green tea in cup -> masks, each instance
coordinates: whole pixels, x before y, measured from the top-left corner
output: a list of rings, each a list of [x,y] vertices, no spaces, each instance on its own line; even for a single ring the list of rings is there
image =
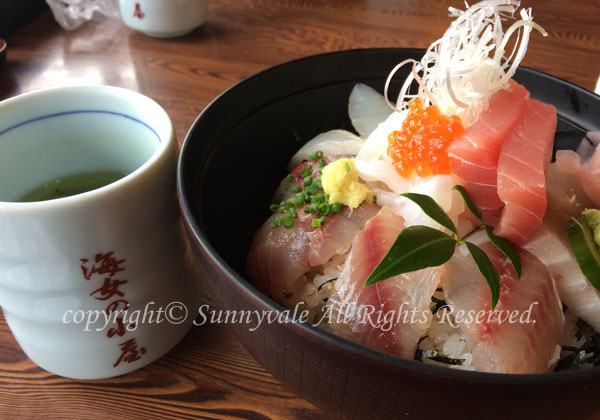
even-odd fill
[[[112,183],[126,176],[128,174],[121,171],[109,170],[104,170],[100,171],[89,171],[63,176],[44,183],[32,189],[26,193],[16,201],[25,202],[31,202],[44,201],[67,197],[79,194],[97,189]]]

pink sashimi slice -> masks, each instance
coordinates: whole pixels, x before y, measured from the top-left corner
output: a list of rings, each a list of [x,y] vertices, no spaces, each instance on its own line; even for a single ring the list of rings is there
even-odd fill
[[[501,276],[501,285],[499,301],[493,312],[490,311],[491,295],[488,286],[468,254],[459,249],[448,263],[444,266],[445,272],[442,278],[442,285],[447,303],[456,317],[455,322],[472,344],[473,367],[478,371],[501,373],[543,373],[552,371],[560,355],[560,341],[563,333],[564,317],[554,280],[546,268],[536,257],[524,250],[519,250],[522,260],[522,275],[518,277],[508,259],[488,242],[480,246],[488,255]],[[515,314],[511,323],[509,316]],[[459,319],[460,313],[465,314]]]
[[[366,225],[353,244],[350,254],[336,283],[334,292],[329,301],[332,309],[330,325],[338,335],[373,349],[409,359],[414,358],[419,339],[425,334],[431,322],[430,300],[440,281],[440,268],[430,268],[393,277],[370,286],[362,287],[368,276],[384,256],[404,227],[403,219],[384,206]]]
[[[453,166],[455,173],[465,181],[465,187],[477,207],[483,210],[495,210],[502,207],[503,203],[499,198],[497,192],[497,167],[502,145],[507,134],[516,123],[529,96],[529,92],[521,85],[511,81],[509,89],[502,89],[498,91],[491,97],[488,109],[480,115],[476,122],[465,128],[465,133],[451,143],[447,150]]]
[[[532,99],[528,99],[519,119],[507,135],[503,143],[498,163],[498,196],[505,204],[494,232],[516,243],[523,243],[541,224],[547,207],[546,190],[546,171],[550,162],[557,120],[555,107]]]
[[[297,208],[298,217],[294,221],[294,227],[288,228],[281,226],[274,228],[269,225],[278,217],[282,217],[279,213],[271,215],[253,237],[253,241],[246,262],[246,271],[249,278],[258,289],[279,302],[283,301],[284,296],[296,289],[297,281],[312,268],[325,264],[333,257],[348,252],[356,236],[362,229],[367,221],[379,211],[378,206],[366,202],[356,209],[352,210],[344,206],[341,212],[327,216],[325,224],[318,228],[312,227],[312,219],[316,216]],[[304,162],[291,172],[294,181],[289,182],[284,178],[274,196],[281,195],[285,201],[296,194],[291,191],[296,187],[302,185],[301,168],[310,164],[313,178],[318,177],[319,165],[312,162]],[[327,157],[327,162],[336,158]]]
[[[290,291],[294,289],[296,281],[313,267],[324,264],[334,256],[346,253],[350,248],[356,236],[363,228],[367,220],[376,214],[379,208],[373,204],[363,203],[360,207],[352,211],[346,207],[339,213],[327,216],[326,223],[318,228],[312,227],[312,220],[315,216],[299,210],[293,228],[278,227],[273,229],[270,224],[278,214],[274,214],[268,219],[254,236],[252,245],[247,258],[247,273],[250,279],[257,288],[267,295],[281,302],[283,297]]]

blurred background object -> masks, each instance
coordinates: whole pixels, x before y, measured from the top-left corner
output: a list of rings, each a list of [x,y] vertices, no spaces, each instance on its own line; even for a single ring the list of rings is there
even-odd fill
[[[151,37],[164,38],[169,38],[182,36],[187,34],[205,23],[207,14],[207,0],[178,0],[175,2],[170,2],[163,0],[119,0],[120,11],[124,24],[131,28],[142,32]]]
[[[0,2],[0,38],[6,38],[12,34],[18,29],[28,22],[32,18],[36,16],[49,7],[44,0],[28,0],[10,1],[4,0]]]
[[[56,20],[65,30],[74,30],[86,22],[92,19],[94,13],[99,13],[112,18],[119,18],[118,0],[46,0],[51,9]]]

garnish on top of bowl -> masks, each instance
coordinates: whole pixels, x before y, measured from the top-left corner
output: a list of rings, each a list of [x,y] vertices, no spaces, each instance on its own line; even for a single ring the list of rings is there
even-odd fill
[[[584,140],[577,152],[560,150],[550,162],[557,120],[555,107],[530,98],[528,90],[511,79],[526,51],[531,30],[545,31],[532,20],[531,9],[520,9],[520,20],[513,19],[520,5],[518,0],[484,0],[463,11],[449,9],[455,19],[441,39],[433,43],[420,61],[406,60],[391,71],[383,96],[363,84],[356,85],[349,98],[349,115],[359,136],[337,129],[322,134],[305,144],[290,161],[290,174],[282,181],[271,207],[273,214],[256,234],[246,263],[249,277],[259,289],[288,308],[308,308],[316,324],[348,339],[377,350],[410,359],[462,369],[501,373],[540,373],[600,364],[600,319],[598,225],[594,209],[600,208],[600,148],[594,134]],[[402,86],[396,105],[388,100],[388,85],[399,67],[412,64],[412,71]],[[509,39],[517,33],[518,39],[508,53]],[[512,23],[505,32],[502,23]]]

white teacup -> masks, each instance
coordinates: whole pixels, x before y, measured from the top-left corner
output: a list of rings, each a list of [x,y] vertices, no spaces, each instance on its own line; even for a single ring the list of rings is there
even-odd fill
[[[207,4],[206,0],[119,0],[120,11],[123,22],[128,26],[133,29],[141,31],[149,36],[163,38],[182,36],[190,32],[201,25],[206,21],[207,11]]]
[[[26,94],[0,102],[0,301],[7,323],[26,354],[42,368],[62,376],[83,379],[112,377],[137,369],[155,360],[174,347],[190,328],[198,294],[194,280],[188,271],[187,248],[182,235],[175,191],[176,139],[170,118],[156,102],[138,93],[107,86],[80,86],[52,89]],[[48,181],[89,171],[117,171],[129,174],[99,189],[48,201],[18,202],[25,193]]]

